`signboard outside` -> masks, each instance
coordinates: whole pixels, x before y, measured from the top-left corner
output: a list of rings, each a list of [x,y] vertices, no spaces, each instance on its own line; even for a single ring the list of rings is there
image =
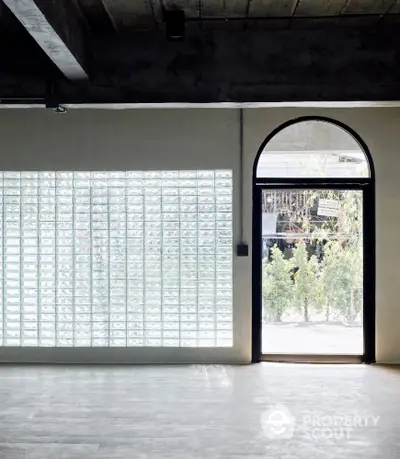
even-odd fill
[[[331,199],[319,199],[318,206],[317,215],[320,216],[334,217],[338,217],[339,213],[340,204],[339,201]]]

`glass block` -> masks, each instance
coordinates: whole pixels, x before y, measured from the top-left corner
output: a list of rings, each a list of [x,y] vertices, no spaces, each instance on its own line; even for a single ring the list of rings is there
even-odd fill
[[[71,338],[68,339],[60,337],[56,339],[56,346],[59,347],[72,347],[73,345],[73,339]]]
[[[6,336],[4,338],[4,345],[7,346],[20,346],[20,338],[10,338]]]
[[[197,347],[197,340],[185,339],[181,339],[180,342],[180,346],[183,347]]]
[[[92,344],[92,340],[89,338],[79,338],[74,340],[74,346],[79,347],[90,347]]]
[[[215,347],[216,345],[215,340],[211,339],[200,339],[199,337],[198,343],[198,347]]]
[[[109,340],[107,339],[99,339],[95,338],[97,339],[92,339],[92,346],[99,347],[108,347],[109,345]]]
[[[232,171],[192,171],[34,172],[6,172],[2,181],[4,204],[0,233],[4,250],[4,262],[0,269],[1,288],[6,296],[4,306],[4,345],[73,346],[228,346],[232,341]]]
[[[199,322],[199,326],[198,328],[201,332],[200,331],[199,337],[207,338],[214,337],[215,337],[215,334],[213,330],[217,329],[216,328],[216,324],[214,322],[210,321],[211,322]]]
[[[71,334],[74,328],[74,323],[72,322],[66,322],[64,323],[59,321],[57,324],[58,336],[61,337],[69,336],[70,332]]]
[[[38,339],[36,338],[23,338],[21,341],[21,346],[28,346],[26,347],[33,346],[38,346]]]
[[[110,346],[117,347],[126,347],[126,339],[116,338],[111,338],[110,341]]]
[[[127,346],[132,347],[143,347],[144,345],[144,340],[140,338],[139,339],[135,338],[129,338],[127,341]]]
[[[92,321],[93,319],[92,328],[94,330],[106,330],[108,334],[109,327],[108,320],[108,315],[105,315],[93,314]]]
[[[181,340],[191,340],[193,345],[197,344],[197,331],[181,331],[180,336]]]

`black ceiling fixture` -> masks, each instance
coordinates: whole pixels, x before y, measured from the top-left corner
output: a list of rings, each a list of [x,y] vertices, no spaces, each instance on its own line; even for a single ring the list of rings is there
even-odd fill
[[[164,10],[164,18],[166,25],[166,29],[167,39],[173,41],[183,40],[185,33],[185,14],[183,10]]]

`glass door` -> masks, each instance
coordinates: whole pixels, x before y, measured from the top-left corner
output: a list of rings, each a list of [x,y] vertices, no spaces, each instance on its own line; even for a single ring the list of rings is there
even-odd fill
[[[261,247],[262,270],[261,281],[262,327],[261,342],[262,354],[345,355],[362,355],[364,351],[363,328],[363,191],[359,189],[313,189],[280,187],[263,188],[261,192]]]

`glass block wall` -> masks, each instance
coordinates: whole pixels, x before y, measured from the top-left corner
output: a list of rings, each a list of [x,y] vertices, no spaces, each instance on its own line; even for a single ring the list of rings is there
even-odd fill
[[[153,346],[196,347],[232,346],[232,174],[230,170],[200,171],[102,172],[0,172],[0,237],[2,256],[0,267],[0,344],[4,346],[99,347]]]

